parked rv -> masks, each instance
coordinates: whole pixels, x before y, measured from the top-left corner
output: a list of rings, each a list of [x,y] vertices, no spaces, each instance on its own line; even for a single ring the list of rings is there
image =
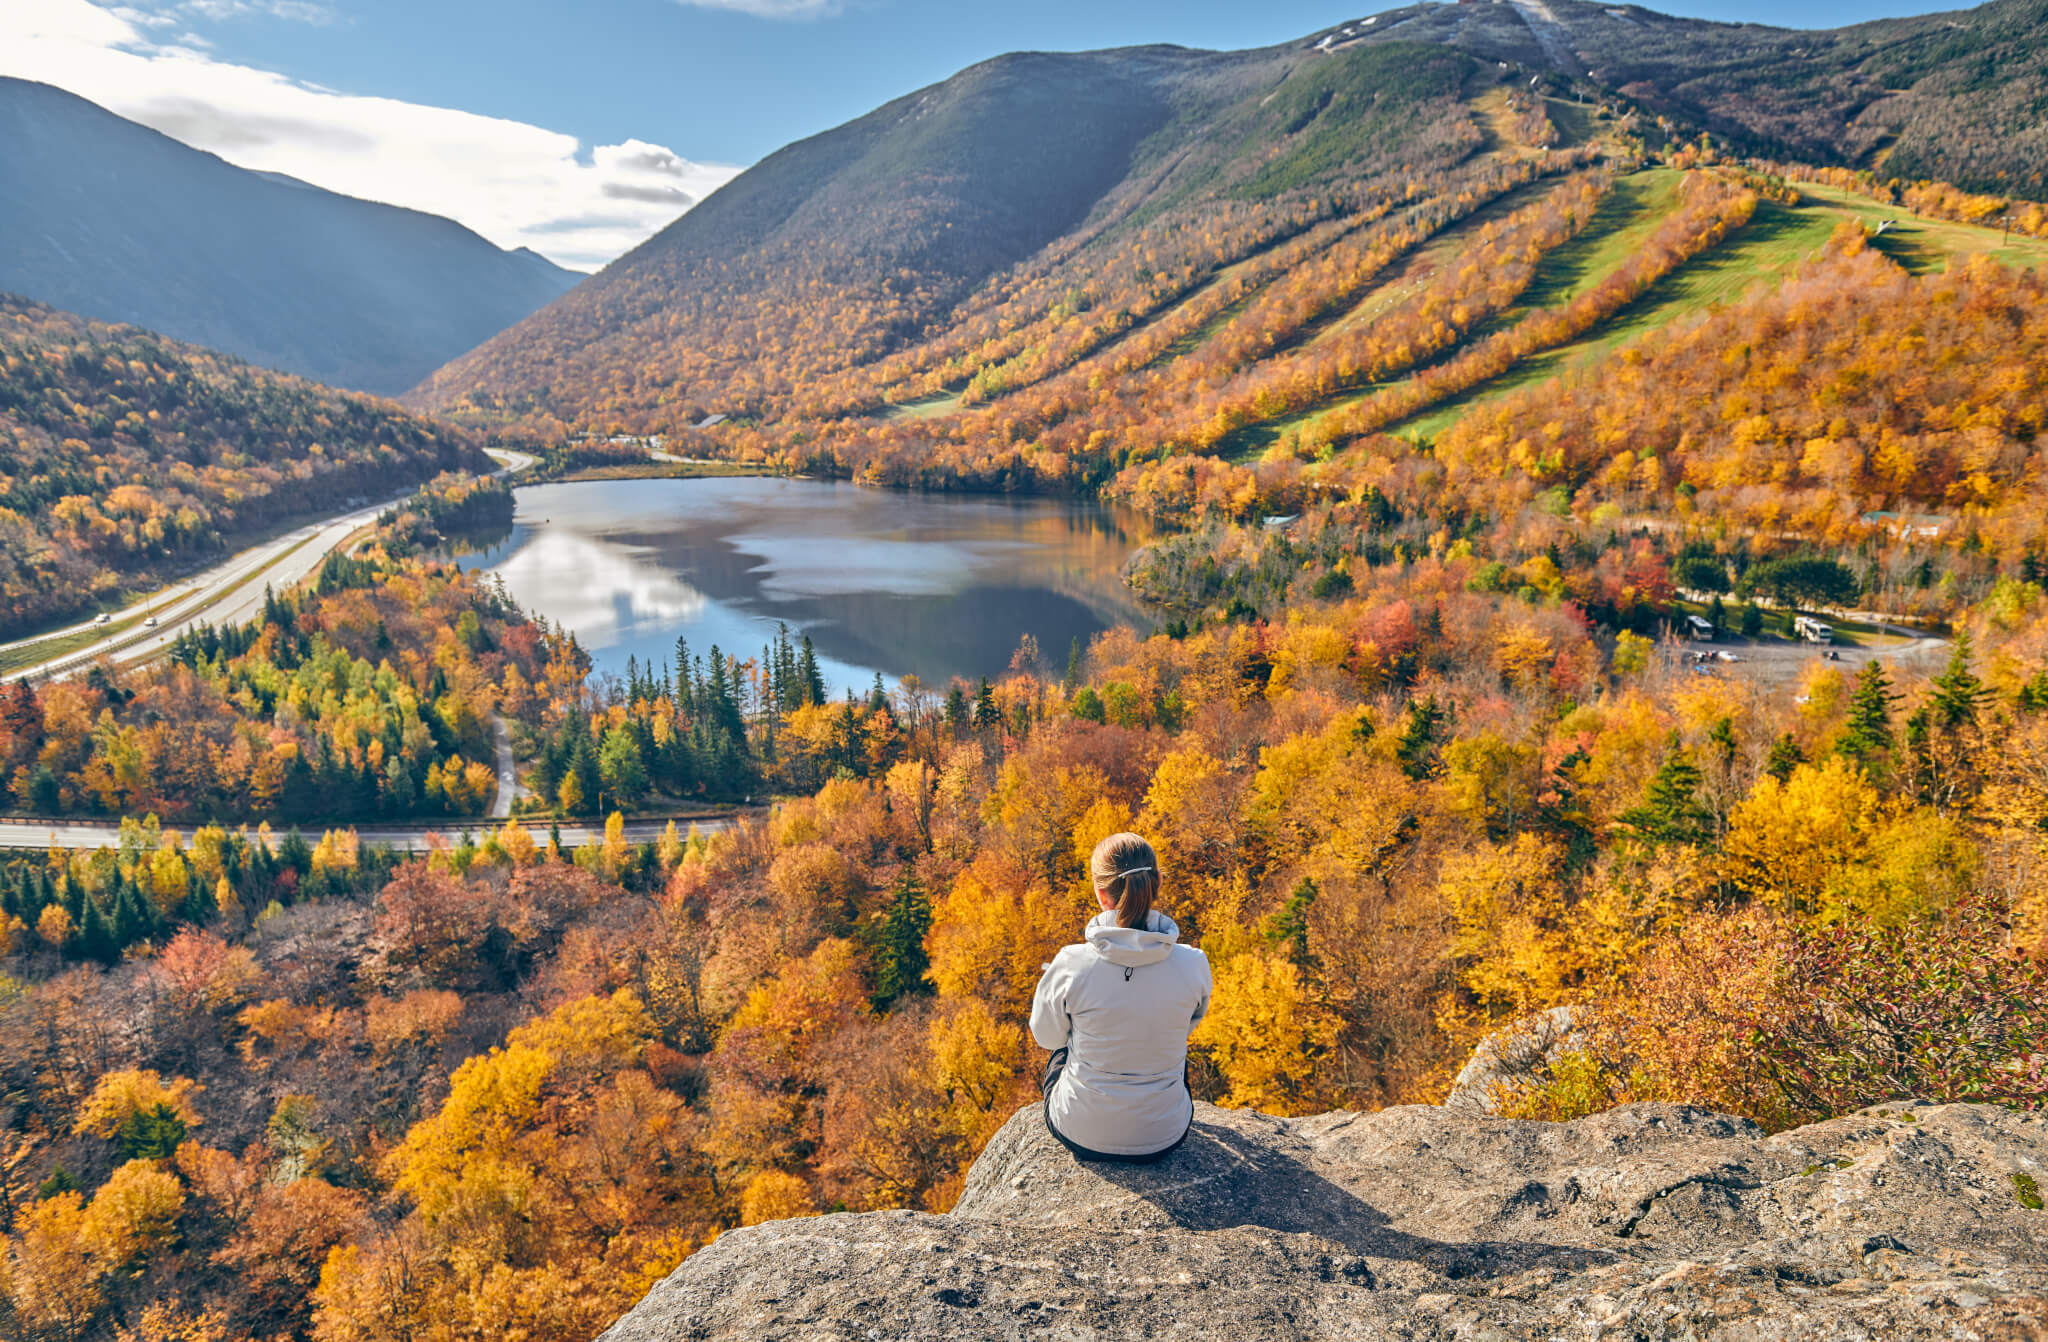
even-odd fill
[[[1793,623],[1793,632],[1799,638],[1810,643],[1827,644],[1833,641],[1834,632],[1831,626],[1824,622],[1814,618],[1805,616],[1796,616]]]

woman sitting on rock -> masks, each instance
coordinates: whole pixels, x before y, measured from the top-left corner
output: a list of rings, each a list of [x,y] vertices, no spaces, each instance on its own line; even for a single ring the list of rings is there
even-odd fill
[[[1181,1144],[1191,1127],[1194,1107],[1187,1081],[1187,1038],[1208,1008],[1213,982],[1202,951],[1179,945],[1177,925],[1152,907],[1160,887],[1157,859],[1149,843],[1135,834],[1120,833],[1100,842],[1089,865],[1101,912],[1086,924],[1083,943],[1064,947],[1047,966],[1036,990],[1031,1016],[1031,1031],[1039,1045],[1054,1052],[1042,1081],[1045,1121],[1052,1134],[1081,1159],[1143,1163],[1159,1159]]]

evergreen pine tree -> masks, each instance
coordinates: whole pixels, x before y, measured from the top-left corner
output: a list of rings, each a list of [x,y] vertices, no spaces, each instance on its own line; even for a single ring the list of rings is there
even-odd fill
[[[83,919],[77,926],[72,945],[66,949],[77,958],[94,960],[110,968],[119,962],[121,949],[112,927],[96,901],[85,899]]]
[[[799,663],[800,688],[804,696],[802,703],[824,705],[827,696],[824,680],[810,636],[806,633],[801,640],[801,653]]]
[[[1081,646],[1077,636],[1071,641],[1070,652],[1066,667],[1064,682],[1064,690],[1070,697],[1080,682]]]
[[[949,690],[944,711],[944,718],[949,728],[956,737],[966,728],[970,716],[966,698],[959,684],[955,682]]]
[[[1732,766],[1737,752],[1737,742],[1735,737],[1731,718],[1724,716],[1715,723],[1708,736],[1709,741],[1714,745],[1721,758],[1723,767]]]
[[[1989,690],[1971,669],[1972,641],[1968,630],[1958,630],[1947,667],[1934,682],[1930,703],[1939,726],[1951,731],[1977,725],[1980,712],[1991,697]]]
[[[1805,762],[1805,757],[1793,736],[1789,732],[1781,735],[1773,745],[1765,765],[1765,771],[1781,783],[1787,781],[1795,769]]]
[[[1708,813],[1697,803],[1697,792],[1702,776],[1673,732],[1664,761],[1650,783],[1642,803],[1617,818],[1649,843],[1699,843],[1707,837]]]
[[[909,994],[929,991],[926,973],[928,964],[923,942],[931,924],[930,898],[914,871],[906,865],[894,888],[881,932],[877,958],[877,989],[874,1006],[882,1010]]]
[[[1318,896],[1318,889],[1312,878],[1304,877],[1296,885],[1283,906],[1266,920],[1265,935],[1268,942],[1285,948],[1287,956],[1300,970],[1307,971],[1313,968],[1315,963],[1309,949],[1309,910]]]
[[[134,883],[123,877],[118,884],[111,921],[114,940],[118,946],[124,949],[148,938],[151,918],[141,907],[143,901]]]
[[[986,730],[1000,725],[1001,715],[995,700],[991,684],[987,677],[982,677],[974,705],[974,725],[977,730]]]
[[[1433,694],[1422,700],[1411,700],[1407,707],[1404,725],[1396,744],[1396,752],[1410,778],[1420,779],[1426,777],[1430,770],[1433,752],[1448,718],[1448,711],[1441,706]]]
[[[1852,695],[1844,733],[1836,748],[1842,755],[1873,771],[1882,765],[1895,745],[1890,713],[1897,696],[1891,692],[1891,683],[1881,660],[1873,659],[1859,671]]]

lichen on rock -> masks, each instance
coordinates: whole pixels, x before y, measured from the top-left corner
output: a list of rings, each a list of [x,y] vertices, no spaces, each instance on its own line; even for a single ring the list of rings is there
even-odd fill
[[[2015,1198],[2016,1177],[2048,1178],[2048,1119],[1986,1106],[1892,1104],[1770,1137],[1748,1121],[1684,1106],[1639,1103],[1564,1124],[1517,1121],[1420,1106],[1292,1119],[1197,1105],[1196,1128],[1183,1148],[1154,1166],[1081,1165],[1048,1135],[1036,1107],[1015,1114],[978,1159],[952,1213],[875,1212],[773,1222],[730,1232],[685,1262],[605,1336],[606,1342],[718,1339],[1189,1338],[1253,1339],[1720,1338],[2048,1339],[2048,1217]]]

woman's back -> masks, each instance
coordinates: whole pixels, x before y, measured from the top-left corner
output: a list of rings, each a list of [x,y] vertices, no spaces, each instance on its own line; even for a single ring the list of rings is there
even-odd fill
[[[1207,959],[1198,949],[1178,945],[1178,927],[1161,913],[1149,911],[1143,928],[1119,927],[1115,913],[1105,912],[1087,924],[1085,942],[1062,949],[1047,968],[1035,994],[1031,1022],[1033,1036],[1043,1048],[1066,1051],[1064,1063],[1046,1093],[1046,1116],[1056,1135],[1083,1154],[1125,1157],[1157,1153],[1179,1142],[1192,1119],[1192,1101],[1185,1083],[1187,1034],[1206,1011],[1212,986]]]

